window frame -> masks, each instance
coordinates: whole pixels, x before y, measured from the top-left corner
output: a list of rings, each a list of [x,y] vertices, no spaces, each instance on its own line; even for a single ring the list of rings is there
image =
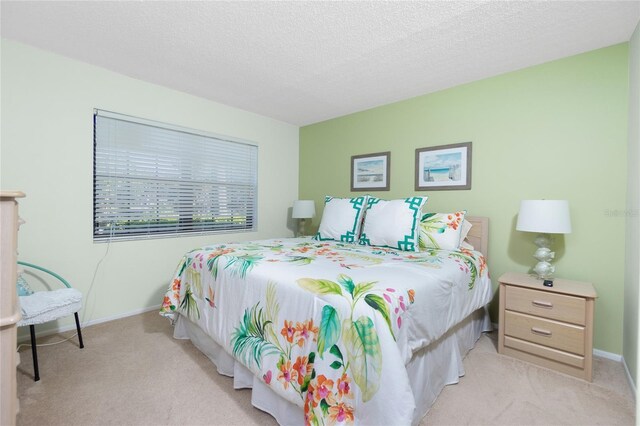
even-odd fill
[[[235,233],[256,232],[258,228],[258,208],[259,188],[258,183],[259,161],[259,146],[254,142],[235,137],[175,125],[100,109],[93,109],[93,204],[92,233],[93,243],[100,243],[114,241],[130,241]],[[107,143],[98,141],[97,121],[98,117],[113,119],[172,132],[215,140],[216,143],[224,143],[244,145],[252,150],[252,157],[246,162],[254,167],[247,173],[252,182],[244,185],[249,187],[252,196],[249,207],[243,212],[245,225],[240,227],[225,227],[202,229],[180,228],[180,216],[174,230],[166,228],[154,230],[148,226],[138,231],[129,228],[126,233],[115,233],[113,226],[110,232],[104,232],[105,227],[105,221],[100,219],[98,206],[102,199],[99,194],[98,182],[104,183],[109,178],[113,179],[122,177],[117,173],[111,176],[102,176],[101,182],[97,168],[98,161],[97,156],[99,143]],[[225,184],[218,183],[217,189],[231,187],[239,183],[228,180]],[[158,212],[156,221],[171,220]],[[195,207],[190,207],[189,213],[191,214],[190,223],[194,221]],[[135,179],[126,176],[122,179],[130,186]],[[198,193],[194,190],[191,196],[194,204]],[[115,221],[123,220],[123,214],[117,213]],[[151,182],[161,186],[161,178]],[[233,216],[221,216],[220,218],[229,217],[231,222],[235,220]],[[177,179],[174,184],[179,186],[181,181]],[[211,216],[211,222],[215,221],[217,217]],[[174,209],[180,211],[179,207],[174,204]],[[188,179],[182,182],[189,184]],[[216,185],[211,181],[209,185]]]

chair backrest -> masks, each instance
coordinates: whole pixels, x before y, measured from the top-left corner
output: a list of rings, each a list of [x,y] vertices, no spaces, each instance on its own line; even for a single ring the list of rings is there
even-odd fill
[[[40,266],[30,263],[21,261],[17,261],[18,265],[24,266],[38,270],[50,275],[54,277],[60,281],[63,285],[68,288],[72,288],[72,287],[68,282],[67,280],[66,280],[58,274],[52,271]]]

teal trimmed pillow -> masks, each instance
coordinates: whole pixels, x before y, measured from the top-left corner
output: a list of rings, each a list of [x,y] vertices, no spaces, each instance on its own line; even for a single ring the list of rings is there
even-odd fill
[[[22,276],[18,276],[16,285],[17,289],[17,292],[18,296],[28,296],[34,293],[33,291],[28,284],[27,281],[22,278]]]
[[[345,242],[357,242],[360,234],[362,220],[367,203],[368,196],[361,196],[353,198],[339,198],[326,196],[324,209],[319,229],[315,237],[316,240],[335,240]]]
[[[362,232],[359,243],[364,245],[388,247],[406,251],[419,251],[419,225],[422,214],[422,208],[427,201],[428,196],[418,196],[404,199],[392,200],[384,200],[373,197],[369,198]]]
[[[464,210],[451,213],[427,213],[422,216],[419,229],[420,235],[420,248],[424,249],[435,248],[433,249],[458,250],[463,239],[462,234],[464,228],[463,224],[466,213]],[[468,233],[470,227],[466,229]]]

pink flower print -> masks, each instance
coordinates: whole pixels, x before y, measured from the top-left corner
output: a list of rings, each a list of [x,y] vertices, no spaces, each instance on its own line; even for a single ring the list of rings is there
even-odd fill
[[[316,402],[320,402],[323,398],[329,405],[333,405],[335,399],[333,393],[333,380],[328,379],[323,375],[319,375],[316,379],[316,383],[317,383],[314,395]]]
[[[386,301],[390,304],[392,303],[391,299],[388,294],[384,293],[383,292],[383,296]]]
[[[398,328],[400,328],[402,323],[401,317],[399,317],[398,316],[397,321]]]
[[[339,403],[339,404],[329,407],[329,419],[332,424],[340,423],[353,424],[354,420],[353,408],[343,403]]]
[[[199,253],[194,256],[191,266],[194,268],[192,269],[201,269],[203,268],[204,256],[202,253]]]
[[[270,370],[265,374],[263,375],[263,379],[265,383],[269,385],[271,381],[272,377],[272,371]]]
[[[293,325],[293,321],[289,321],[285,320],[284,322],[284,326],[281,331],[281,335],[286,338],[286,340],[290,343],[292,343],[294,338],[295,333],[295,329]]]
[[[171,302],[170,298],[167,296],[165,296],[163,300],[162,308],[164,311],[168,311],[171,310],[172,303]]]
[[[293,369],[297,372],[298,376],[298,384],[302,386],[304,382],[305,377],[311,373],[313,366],[308,363],[308,358],[305,356],[299,356],[294,364]]]
[[[297,322],[295,330],[295,338],[299,338],[298,339],[297,343],[299,347],[303,346],[307,338],[313,337],[313,341],[317,341],[315,336],[318,334],[318,327],[315,327],[312,319],[303,323]]]
[[[345,397],[352,398],[353,396],[351,391],[350,380],[346,373],[343,373],[341,377],[337,381],[337,385],[336,383],[339,398],[341,399]]]
[[[298,373],[292,369],[291,363],[290,359],[285,362],[279,366],[280,371],[278,375],[278,380],[281,381],[285,389],[287,389],[290,382],[295,382],[297,378]]]

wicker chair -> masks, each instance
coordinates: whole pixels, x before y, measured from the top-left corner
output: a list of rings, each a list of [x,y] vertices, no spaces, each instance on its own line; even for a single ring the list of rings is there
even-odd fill
[[[18,261],[18,264],[25,267],[42,272],[62,283],[65,288],[61,289],[46,291],[40,291],[19,297],[21,309],[22,318],[18,323],[18,327],[25,326],[30,326],[31,345],[33,357],[34,371],[34,378],[36,382],[40,380],[37,355],[37,350],[35,330],[35,325],[55,320],[69,315],[74,314],[80,348],[84,347],[78,313],[82,306],[82,294],[77,290],[72,288],[66,280],[56,273],[45,268],[30,263]],[[18,286],[25,286],[25,279],[20,275]]]

